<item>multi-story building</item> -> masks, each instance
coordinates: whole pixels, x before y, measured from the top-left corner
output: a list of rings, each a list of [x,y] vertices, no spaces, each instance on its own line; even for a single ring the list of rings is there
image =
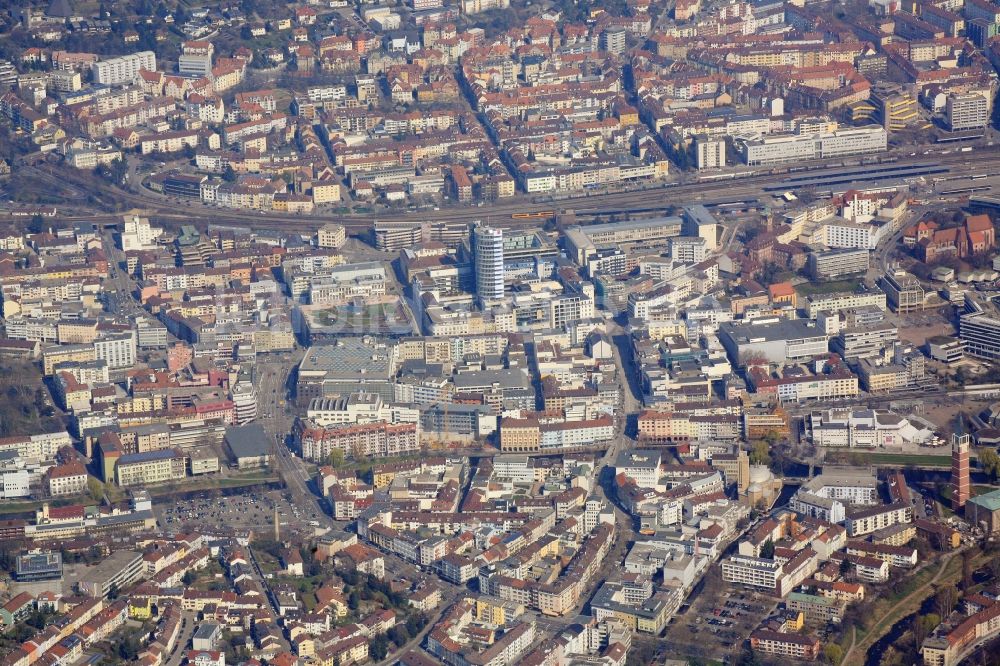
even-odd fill
[[[730,360],[734,365],[744,365],[749,359],[758,357],[770,363],[784,363],[791,360],[810,358],[821,355],[828,351],[828,336],[813,323],[807,320],[790,320],[776,317],[756,319],[748,323],[724,322],[719,326],[719,339],[729,354]]]
[[[622,451],[615,460],[615,475],[623,475],[625,479],[633,481],[641,488],[657,488],[660,482],[660,472],[661,456],[660,452],[654,449],[644,450],[640,449],[631,451]]]
[[[785,601],[787,610],[803,612],[808,621],[839,622],[843,616],[847,603],[842,600],[832,597],[796,592],[791,592]]]
[[[883,311],[887,309],[887,298],[885,293],[880,290],[869,290],[856,293],[840,293],[809,297],[806,304],[807,316],[811,319],[817,319],[820,313],[850,310],[855,310],[866,307],[875,307]]]
[[[887,149],[887,131],[881,126],[868,126],[855,128],[837,129],[833,131],[814,134],[778,134],[742,139],[737,144],[745,163],[751,166],[769,165],[792,161],[818,159],[883,152]]]
[[[187,475],[187,458],[180,450],[170,449],[164,449],[155,451],[124,455],[119,457],[114,471],[116,484],[123,487],[159,483],[181,479]]]
[[[144,575],[145,567],[142,553],[125,550],[116,550],[96,565],[84,568],[83,572],[76,582],[78,588],[81,594],[98,599],[106,598],[113,590],[123,590]]]
[[[912,547],[875,544],[864,541],[852,541],[847,543],[847,554],[862,555],[886,561],[891,567],[904,568],[911,568],[917,565],[918,555],[916,548]]]
[[[889,306],[898,313],[908,313],[924,309],[925,292],[918,279],[906,271],[899,270],[885,272],[881,281],[884,288]]]
[[[66,431],[59,431],[50,433],[42,433],[34,435],[14,436],[0,439],[0,452],[11,451],[23,458],[32,458],[40,460],[50,460],[55,457],[60,448],[67,446],[72,446],[72,440]]]
[[[564,235],[566,248],[572,258],[580,265],[585,265],[588,257],[599,249],[610,248],[628,244],[643,246],[659,246],[667,243],[669,238],[681,235],[684,221],[679,216],[671,216],[583,226],[574,226],[565,230]]]
[[[780,632],[767,629],[757,629],[750,634],[750,645],[753,650],[788,658],[804,660],[815,660],[820,654],[820,642],[816,637],[794,632]]]
[[[885,357],[886,350],[891,350],[894,344],[899,341],[898,328],[888,323],[873,324],[843,328],[831,342],[832,349],[840,354],[845,359],[856,359],[876,357]]]
[[[773,376],[759,365],[752,366],[747,373],[750,388],[756,393],[762,396],[772,396],[783,402],[795,402],[809,400],[824,400],[856,397],[859,392],[858,377],[841,362],[828,360],[822,372],[810,372],[805,368],[795,365],[784,368],[781,376]]]
[[[504,256],[503,233],[502,229],[479,225],[473,229],[473,251],[475,267],[476,294],[480,301],[490,301],[502,299],[504,291]]]
[[[95,341],[94,346],[96,358],[105,361],[110,369],[122,369],[134,367],[136,362],[136,339],[133,330],[125,333],[119,333],[108,335]]]
[[[906,441],[906,430],[911,426],[908,420],[892,412],[878,410],[850,408],[814,411],[805,420],[807,431],[815,445],[821,447],[860,447],[864,448],[885,447],[901,447]]]
[[[959,325],[959,337],[964,344],[964,352],[975,357],[994,361],[1000,359],[1000,305],[993,300],[977,300],[977,296],[967,293],[964,298],[964,307],[960,310]]]
[[[0,499],[12,499],[30,496],[30,475],[28,471],[24,469],[16,470],[11,469],[0,472]]]
[[[537,452],[540,447],[541,438],[540,425],[536,418],[519,419],[505,418],[500,421],[500,446],[502,451],[513,452]]]
[[[911,505],[899,503],[892,504],[853,508],[847,511],[845,525],[848,531],[848,535],[853,537],[860,536],[901,523],[907,523],[912,522],[913,509]]]
[[[327,461],[332,451],[337,450],[342,451],[346,456],[363,457],[388,457],[414,453],[420,450],[418,425],[411,423],[390,424],[386,423],[375,423],[355,425],[345,425],[323,428],[316,426],[309,421],[300,419],[297,423],[294,434],[304,459],[319,462]]]
[[[543,424],[539,426],[540,436],[540,450],[545,451],[591,446],[614,439],[614,425],[612,417],[602,417],[597,419],[578,421],[571,421]]]
[[[130,54],[96,62],[91,65],[91,69],[94,82],[98,84],[111,85],[131,84],[135,81],[140,70],[156,71],[156,57],[153,51],[143,51],[136,53]]]
[[[86,468],[80,462],[72,462],[54,467],[47,472],[48,490],[50,495],[54,496],[79,494],[87,491],[88,475]]]
[[[888,86],[884,85],[875,87],[871,92],[869,101],[875,108],[876,118],[886,130],[891,132],[904,129],[919,119],[916,96],[914,92],[904,89],[900,86]]]
[[[777,590],[782,573],[782,565],[774,560],[741,555],[734,555],[722,561],[723,580],[727,582],[765,589],[772,591]]]
[[[831,221],[823,224],[818,235],[812,237],[830,248],[843,249],[854,249],[873,250],[877,245],[879,228],[872,225],[834,217]]]
[[[638,577],[628,577],[620,582],[606,581],[599,589],[590,603],[593,616],[599,621],[613,618],[621,621],[633,631],[641,633],[648,633],[655,636],[661,633],[667,622],[680,605],[681,595],[679,590],[653,593],[651,585],[642,586],[643,580]]]
[[[126,252],[147,249],[153,246],[156,240],[163,232],[162,228],[152,226],[147,218],[132,215],[125,218],[124,223],[124,229],[120,236],[120,246]]]
[[[319,228],[317,232],[317,246],[321,248],[328,248],[339,249],[346,241],[346,231],[344,226],[335,224],[328,224]]]
[[[365,424],[382,422],[395,423],[418,423],[420,418],[420,410],[411,406],[396,405],[385,403],[378,395],[366,393],[353,393],[344,398],[318,398],[311,401],[306,411],[306,418],[320,427],[339,425]]]
[[[815,279],[831,279],[843,276],[864,273],[870,268],[870,251],[866,248],[855,249],[848,248],[810,253],[807,259],[807,266],[810,273]]]
[[[1000,633],[1000,603],[996,603],[971,615],[944,634],[935,634],[925,639],[921,647],[924,666],[955,666],[963,662],[975,646],[981,645],[994,638]],[[985,5],[991,3],[981,2]]]
[[[989,101],[985,95],[973,92],[962,94],[949,94],[946,100],[945,111],[946,123],[951,131],[962,131],[985,128],[989,123]]]
[[[231,398],[233,403],[235,415],[235,424],[242,425],[256,419],[258,415],[257,394],[252,382],[250,381],[239,381],[234,383],[231,389]]]
[[[726,142],[724,138],[705,135],[699,135],[694,138],[694,143],[696,150],[696,165],[699,170],[715,169],[725,167],[726,165]]]
[[[889,578],[889,563],[884,560],[866,555],[850,554],[842,555],[853,567],[855,578],[866,583],[885,583]]]

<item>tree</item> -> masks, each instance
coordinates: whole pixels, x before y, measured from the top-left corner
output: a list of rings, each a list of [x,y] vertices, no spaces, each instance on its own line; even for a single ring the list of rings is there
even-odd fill
[[[928,632],[922,617],[918,614],[912,615],[910,630],[915,648],[919,650]]]
[[[411,637],[404,624],[393,626],[387,633],[389,640],[398,647],[401,647],[409,641]]]
[[[946,617],[950,615],[954,608],[957,602],[957,593],[955,587],[948,585],[944,585],[939,588],[935,594],[935,610],[938,615],[942,617]]]
[[[36,610],[31,613],[31,615],[27,618],[26,623],[35,629],[40,630],[44,628],[48,622],[49,614],[44,611]]]
[[[768,538],[762,545],[760,553],[760,557],[764,559],[773,559],[775,550],[775,547],[772,539]]]
[[[41,215],[35,213],[32,217],[27,228],[28,232],[36,234],[41,233],[45,231],[46,227],[44,219]]]
[[[988,565],[992,578],[996,581],[1000,576],[1000,556],[994,555],[989,561]]]
[[[780,266],[773,262],[766,262],[760,274],[758,281],[763,286],[768,286],[775,283],[780,275],[785,270]]]
[[[770,465],[771,459],[768,443],[762,440],[757,440],[752,443],[752,448],[749,457],[750,464]]]
[[[87,482],[88,491],[92,500],[96,502],[102,501],[105,489],[103,483],[95,477],[88,475]]]
[[[113,159],[109,164],[101,164],[96,167],[94,171],[96,175],[118,186],[122,186],[126,183],[128,172],[128,164],[125,157]]]
[[[183,582],[185,586],[191,586],[197,579],[197,575],[191,570],[187,570],[182,578],[182,582]]]
[[[426,626],[429,620],[423,613],[418,613],[407,618],[405,625],[408,632],[412,637],[420,633]]]
[[[969,550],[962,551],[962,579],[961,583],[963,591],[967,591],[973,586],[973,568],[972,564],[973,558],[973,553]]]
[[[851,570],[851,563],[845,556],[841,561],[840,565],[839,570],[841,576],[846,576]]]
[[[369,647],[369,655],[373,660],[378,661],[384,660],[388,653],[388,640],[384,634],[380,634],[371,640]]]
[[[753,650],[746,646],[741,652],[736,662],[736,666],[760,666],[760,661],[757,655]]]
[[[980,468],[987,474],[991,481],[995,483],[1000,476],[1000,457],[994,449],[983,447],[976,450]]]
[[[345,461],[345,457],[343,451],[339,449],[332,449],[328,458],[329,465],[335,468],[338,468],[343,465]]]
[[[119,595],[120,591],[117,583],[112,583],[109,589],[108,594],[108,598],[112,600],[116,599]]]
[[[237,179],[237,175],[235,171],[231,165],[227,164],[223,172],[222,177],[226,182],[235,182]]]
[[[824,646],[823,653],[825,660],[831,664],[839,664],[843,656],[843,651],[841,647],[835,643],[829,643]]]
[[[352,610],[357,610],[360,605],[360,598],[356,590],[352,590],[348,598],[348,607]]]
[[[122,639],[118,646],[118,656],[127,663],[135,663],[142,646],[139,640],[133,633]]]

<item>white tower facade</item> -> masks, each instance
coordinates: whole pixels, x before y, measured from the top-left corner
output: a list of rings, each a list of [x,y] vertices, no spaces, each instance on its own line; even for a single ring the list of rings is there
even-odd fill
[[[485,226],[476,226],[473,231],[473,249],[475,265],[476,291],[480,301],[487,301],[501,299],[504,293],[504,262],[503,235],[501,229]]]

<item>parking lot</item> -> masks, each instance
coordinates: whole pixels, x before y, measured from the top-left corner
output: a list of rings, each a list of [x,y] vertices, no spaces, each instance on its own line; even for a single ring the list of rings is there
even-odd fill
[[[778,601],[772,597],[751,590],[731,587],[721,581],[717,566],[713,566],[713,570],[707,574],[705,588],[690,601],[690,607],[679,612],[668,627],[664,642],[668,652],[695,658],[723,660],[728,656],[739,652],[748,634],[775,610]]]
[[[296,528],[315,527],[320,517],[318,510],[314,505],[302,507],[293,504],[283,491],[269,491],[265,493],[249,492],[221,497],[212,497],[205,493],[192,498],[163,503],[156,507],[157,518],[164,528],[217,530],[226,527],[239,531],[250,529],[269,530],[273,528],[274,513],[277,508],[279,526]]]

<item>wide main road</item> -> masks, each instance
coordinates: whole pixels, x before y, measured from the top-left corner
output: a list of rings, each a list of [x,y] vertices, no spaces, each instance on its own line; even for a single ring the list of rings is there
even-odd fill
[[[463,222],[488,219],[492,224],[508,227],[538,226],[539,219],[520,220],[509,218],[514,213],[573,210],[584,214],[590,211],[611,211],[626,212],[686,203],[735,201],[765,196],[764,187],[773,186],[787,179],[790,174],[779,172],[756,174],[728,180],[674,184],[622,192],[597,193],[556,199],[530,200],[523,196],[481,207],[451,207],[436,211],[389,211],[350,215],[286,215],[210,207],[195,201],[177,204],[151,192],[133,193],[102,183],[98,187],[119,200],[167,223],[175,219],[178,224],[196,217],[222,223],[242,224],[258,228],[277,228],[294,232],[309,232],[326,223],[339,223],[356,233],[369,228],[374,220],[389,223],[416,223],[429,220]],[[984,149],[974,153],[931,154],[903,157],[884,166],[898,166],[935,162],[950,169],[950,177],[980,173],[995,173],[1000,166],[1000,151]],[[53,165],[21,166],[39,181],[65,184],[69,182],[92,190],[95,186],[93,179],[74,170]],[[836,164],[809,168],[821,177],[823,171],[840,167]],[[799,171],[793,175],[800,176],[807,172]]]

